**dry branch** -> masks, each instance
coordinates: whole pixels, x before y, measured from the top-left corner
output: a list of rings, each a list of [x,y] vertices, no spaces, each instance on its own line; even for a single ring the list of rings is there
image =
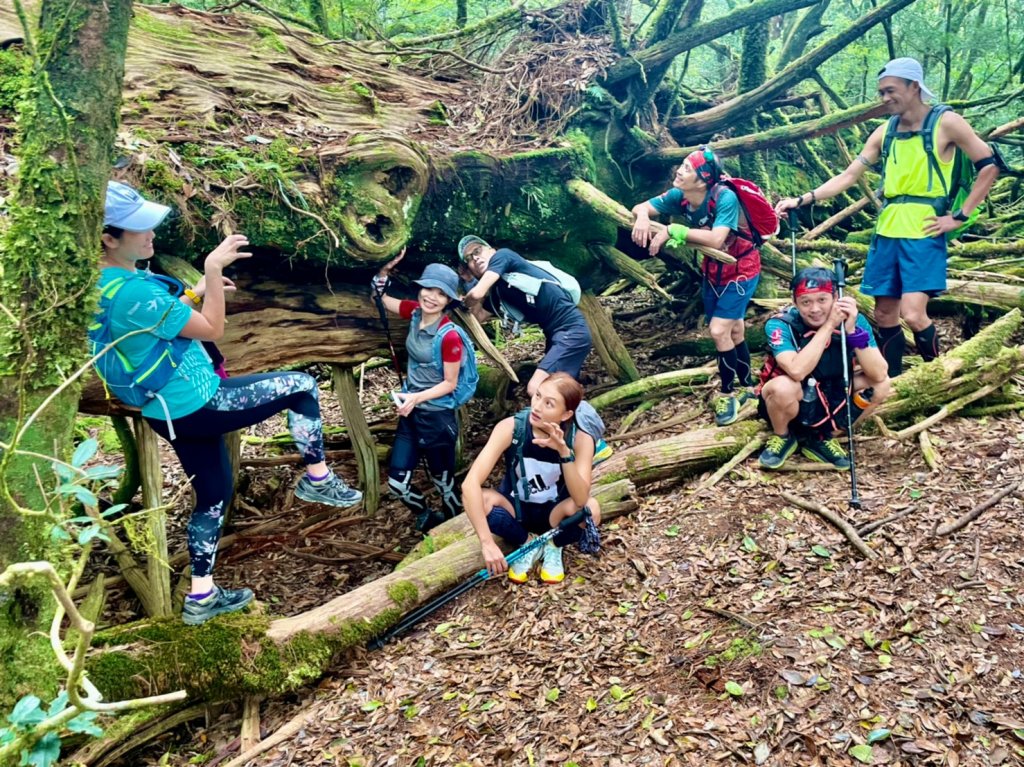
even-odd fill
[[[1014,493],[1024,484],[1024,480],[1020,480],[1000,490],[988,499],[960,517],[953,522],[946,525],[937,526],[933,532],[933,536],[948,536],[962,529],[1005,498]]]
[[[762,433],[753,439],[731,459],[698,486],[701,490],[713,487],[723,478],[736,466],[756,451],[764,444],[765,437]]]
[[[871,202],[868,197],[863,197],[830,217],[820,224],[816,226],[805,235],[803,239],[809,241],[814,240],[839,223],[867,207]]]
[[[853,546],[867,559],[874,560],[878,558],[878,554],[864,542],[853,527],[844,519],[820,504],[802,498],[786,491],[782,491],[779,495],[789,503],[819,515],[844,534]]]

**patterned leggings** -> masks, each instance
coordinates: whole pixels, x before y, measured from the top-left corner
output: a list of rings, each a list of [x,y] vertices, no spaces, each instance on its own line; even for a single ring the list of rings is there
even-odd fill
[[[196,503],[187,528],[192,577],[208,577],[212,572],[225,511],[233,493],[232,477],[224,434],[259,423],[287,408],[289,430],[304,463],[310,465],[324,460],[322,429],[316,380],[308,374],[293,372],[275,372],[234,377],[223,380],[215,396],[195,413],[173,421],[177,439],[170,441],[166,422],[161,419],[146,419],[155,431],[169,441],[195,491]]]

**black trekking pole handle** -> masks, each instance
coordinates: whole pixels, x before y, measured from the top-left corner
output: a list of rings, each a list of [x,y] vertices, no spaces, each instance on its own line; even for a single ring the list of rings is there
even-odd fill
[[[491,577],[487,568],[482,568],[462,583],[412,611],[405,616],[396,624],[379,636],[367,642],[367,649],[379,649],[392,639],[408,630],[445,605]],[[510,565],[517,561],[536,549],[545,545],[561,531],[579,524],[591,515],[589,508],[585,507],[569,517],[563,520],[555,527],[529,541],[506,556],[506,563]]]
[[[383,289],[374,288],[374,298],[379,314],[381,322],[384,327],[393,365],[399,379],[400,387],[404,389],[405,384],[403,375],[394,344],[386,309],[383,303]]]
[[[791,207],[787,212],[787,219],[790,232],[791,250],[791,256],[792,276],[795,277],[797,273],[796,240],[796,232],[798,223],[796,209]]]
[[[856,470],[850,388],[851,388],[850,362],[846,338],[845,320],[840,327],[841,352],[843,363],[843,374],[845,407],[847,418],[848,449],[850,460],[851,495],[849,505],[855,509],[861,508],[861,502],[859,498],[856,479]],[[836,275],[837,289],[838,298],[842,298],[846,287],[845,260],[837,257],[833,262],[833,269]]]

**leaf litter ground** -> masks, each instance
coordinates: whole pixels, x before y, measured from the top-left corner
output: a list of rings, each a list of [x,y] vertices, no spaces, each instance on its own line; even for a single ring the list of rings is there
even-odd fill
[[[1012,494],[954,536],[936,538],[933,531],[1022,477],[1024,429],[1019,415],[993,419],[949,419],[929,432],[943,460],[941,471],[930,472],[916,444],[874,437],[858,439],[858,479],[864,510],[848,510],[849,476],[833,472],[761,472],[752,457],[711,490],[696,490],[699,480],[642,491],[640,509],[603,527],[603,550],[598,559],[568,552],[566,581],[560,585],[489,583],[467,594],[382,651],[358,651],[342,659],[318,686],[263,706],[264,734],[301,714],[310,718],[298,733],[249,763],[253,765],[619,765],[788,764],[996,765],[1024,763],[1024,516],[1021,499]],[[390,571],[391,563],[376,556],[332,565],[287,553],[280,537],[270,536],[262,551],[227,553],[220,562],[221,579],[253,586],[274,613],[295,614]],[[203,728],[191,728],[135,757],[136,764],[164,757],[164,764],[218,763],[236,753],[239,711],[229,704]],[[387,499],[376,518],[334,528],[327,544],[313,535],[287,548],[328,558],[339,540],[400,555],[416,542],[406,511]],[[846,516],[856,528],[898,514],[898,518],[864,537],[880,555],[877,564],[862,560],[843,536],[812,513],[789,506],[777,496],[781,489],[793,490]],[[316,511],[287,505],[294,467],[252,470],[239,526],[264,502],[262,516]],[[631,426],[635,429],[699,405],[692,395],[662,402]],[[366,402],[381,402],[395,382],[379,370],[367,378]],[[509,357],[530,359],[535,343],[510,347]],[[609,385],[594,373],[587,380],[589,392]],[[689,361],[667,357],[660,365],[679,368]],[[628,407],[609,418],[612,433]]]

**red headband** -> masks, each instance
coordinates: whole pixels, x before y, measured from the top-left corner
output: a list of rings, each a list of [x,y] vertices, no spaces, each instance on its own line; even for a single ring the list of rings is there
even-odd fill
[[[705,155],[705,150],[695,150],[688,155],[686,159],[689,161],[698,178],[710,187],[715,181],[715,167],[710,163]]]
[[[813,278],[809,278],[800,281],[793,290],[794,299],[806,294],[821,293],[835,294],[834,287],[832,281],[821,281]]]

